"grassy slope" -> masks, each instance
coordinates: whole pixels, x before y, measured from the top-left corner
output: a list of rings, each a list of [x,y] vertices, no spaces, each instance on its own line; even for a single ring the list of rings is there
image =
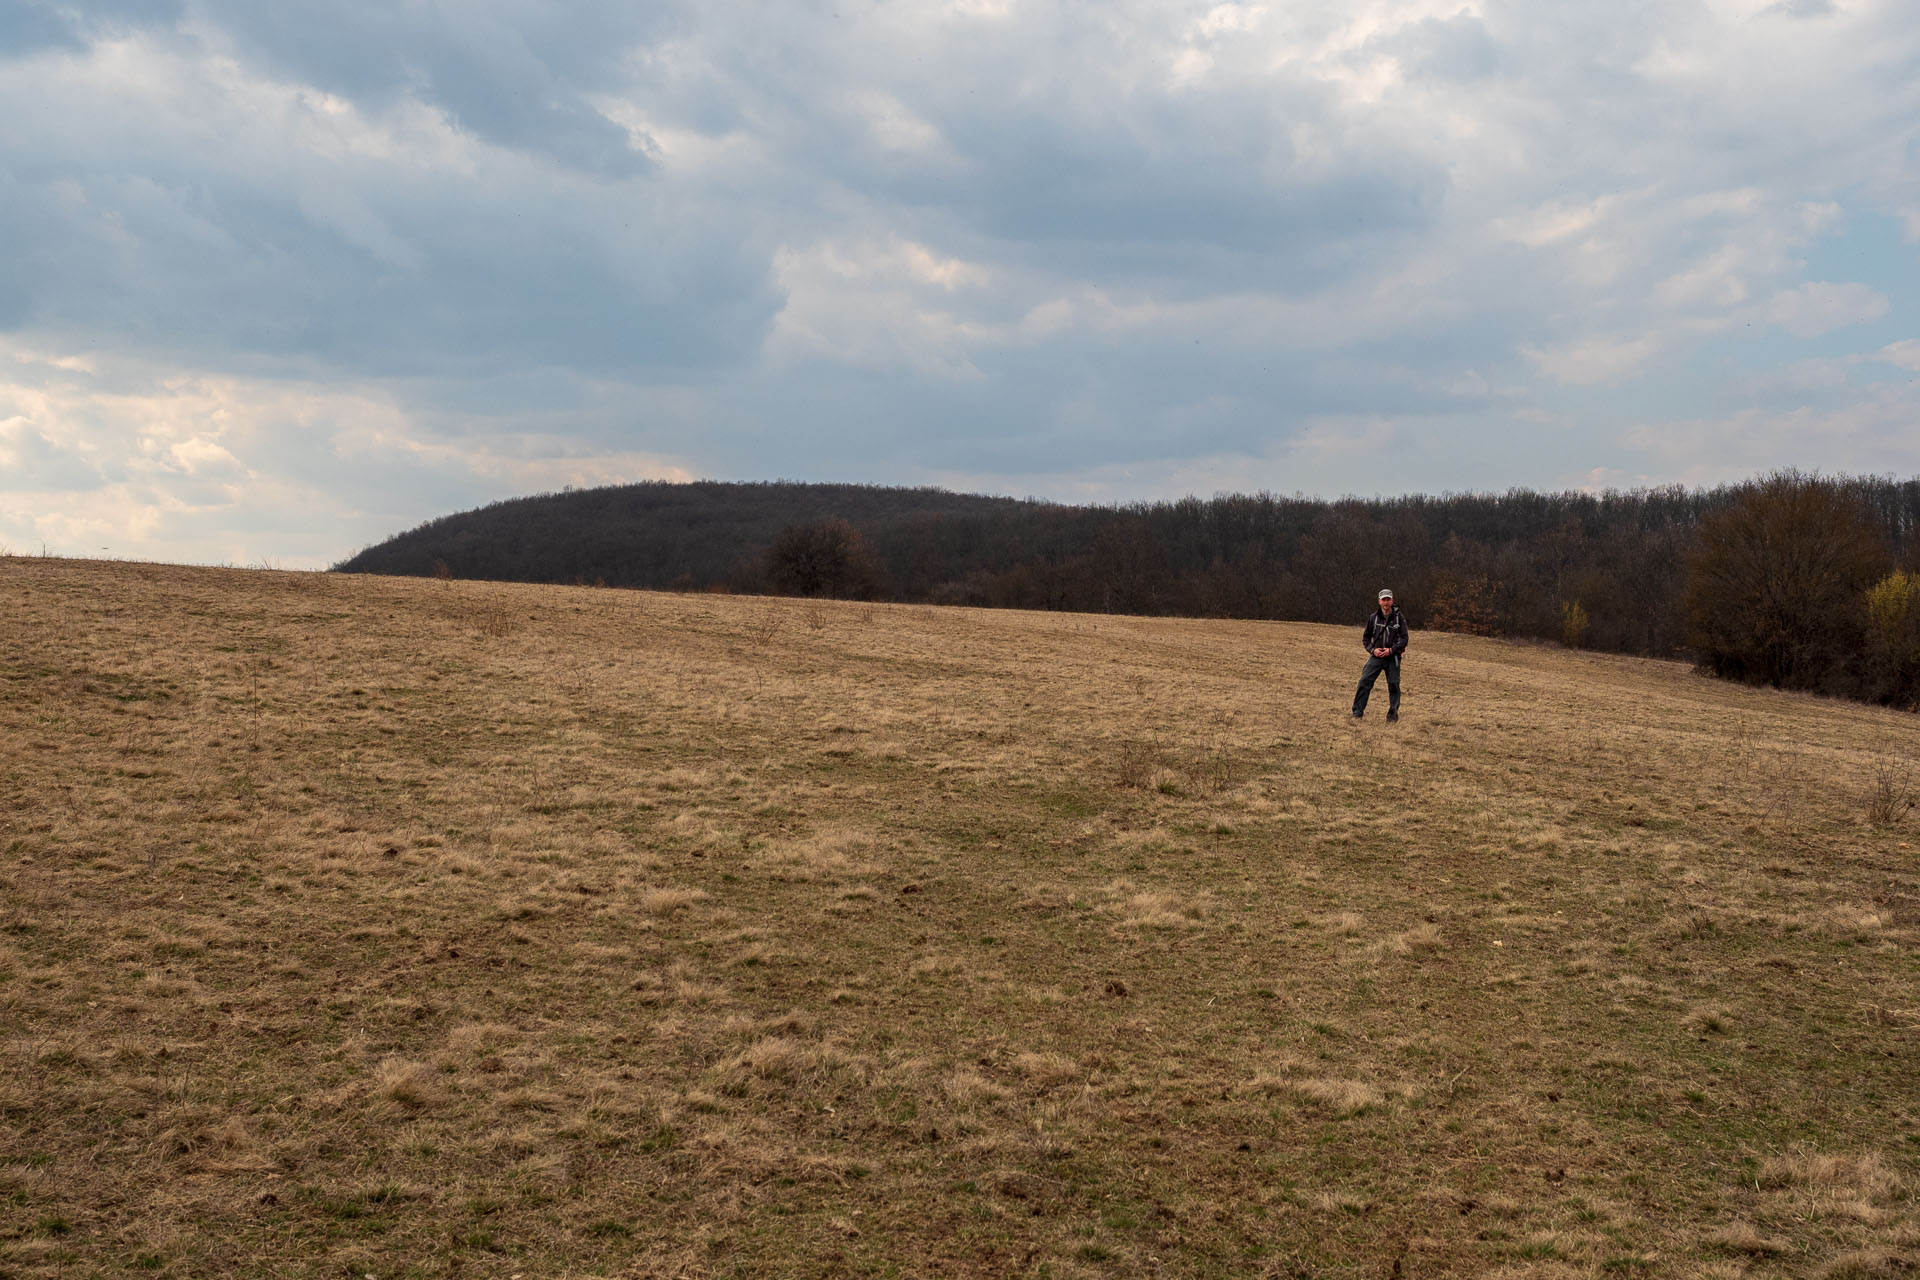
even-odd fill
[[[1863,816],[1879,760],[1920,760],[1920,723],[1880,710],[1710,683],[1678,666],[1420,634],[1409,662],[1406,723],[1347,722],[1358,629],[982,612],[14,559],[0,563],[0,1274],[813,1276],[1876,1275],[1919,1261],[1920,866],[1914,820],[1876,829]]]

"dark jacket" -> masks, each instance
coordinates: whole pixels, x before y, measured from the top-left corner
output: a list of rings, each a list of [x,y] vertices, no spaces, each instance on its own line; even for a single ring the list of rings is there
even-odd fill
[[[1390,648],[1394,657],[1401,656],[1409,645],[1409,629],[1403,614],[1396,606],[1390,615],[1384,615],[1377,609],[1371,613],[1363,631],[1363,644],[1370,654],[1374,649],[1384,647]]]

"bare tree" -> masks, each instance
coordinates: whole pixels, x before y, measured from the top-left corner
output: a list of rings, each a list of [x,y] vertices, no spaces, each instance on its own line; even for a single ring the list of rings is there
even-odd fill
[[[1704,665],[1718,675],[1772,685],[1854,692],[1865,673],[1857,670],[1865,641],[1865,594],[1889,567],[1891,556],[1858,491],[1844,483],[1784,470],[1743,488],[1729,507],[1702,520],[1688,563],[1683,605],[1689,637]]]
[[[779,594],[868,599],[880,594],[880,574],[876,563],[858,532],[843,519],[831,518],[821,521],[787,526],[777,535],[766,554],[766,574],[770,585]]]

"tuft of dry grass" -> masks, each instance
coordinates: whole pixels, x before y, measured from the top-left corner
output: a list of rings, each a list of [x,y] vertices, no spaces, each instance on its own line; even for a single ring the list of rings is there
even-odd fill
[[[1358,1080],[1313,1077],[1284,1082],[1284,1087],[1301,1098],[1324,1106],[1341,1116],[1352,1116],[1386,1103],[1386,1096],[1377,1086]]]
[[[1340,911],[1327,914],[1319,918],[1318,923],[1330,932],[1342,938],[1357,938],[1362,932],[1364,921],[1360,914],[1350,911]]]
[[[1758,1228],[1749,1223],[1742,1222],[1728,1225],[1710,1232],[1702,1238],[1702,1244],[1711,1249],[1759,1257],[1783,1254],[1790,1251],[1791,1246],[1785,1240],[1764,1235]]]
[[[1130,893],[1119,907],[1122,925],[1135,928],[1183,928],[1198,925],[1205,913],[1204,904],[1184,899],[1180,894],[1164,891]]]
[[[1435,923],[1424,922],[1411,928],[1392,935],[1382,940],[1377,949],[1382,954],[1397,957],[1424,957],[1434,955],[1443,948],[1443,936],[1440,927]]]
[[[1042,1086],[1051,1086],[1064,1083],[1079,1077],[1081,1068],[1078,1063],[1065,1055],[1054,1053],[1025,1052],[1015,1056],[1011,1064],[1014,1070],[1031,1083]]]
[[[704,891],[681,888],[663,888],[649,889],[640,895],[637,904],[641,910],[654,915],[670,915],[706,899],[707,895]]]
[[[824,1276],[1889,1275],[1920,1253],[1911,1051],[1920,994],[1920,869],[1902,818],[1862,821],[1862,786],[1882,761],[1920,759],[1920,722],[1883,710],[1703,681],[1681,666],[1435,635],[1421,640],[1396,733],[1342,716],[1356,668],[1346,628],[954,610],[14,559],[0,563],[0,1275]]]
[[[1911,1274],[1916,1262],[1910,1255],[1883,1249],[1848,1250],[1823,1263],[1814,1274],[1818,1280],[1891,1280]]]
[[[1734,1015],[1724,1006],[1717,1004],[1709,1004],[1696,1007],[1688,1011],[1684,1019],[1686,1025],[1700,1032],[1716,1035],[1726,1034],[1734,1029]]]
[[[1008,1090],[995,1084],[972,1068],[957,1068],[943,1079],[940,1086],[941,1092],[946,1099],[963,1107],[999,1100],[1007,1096]]]
[[[410,1111],[423,1109],[441,1100],[443,1095],[431,1068],[427,1064],[399,1059],[389,1059],[380,1063],[374,1072],[373,1087],[376,1096]]]
[[[1799,1188],[1843,1192],[1867,1198],[1890,1196],[1902,1188],[1905,1179],[1877,1152],[1847,1153],[1795,1152],[1768,1158],[1761,1166],[1757,1181],[1764,1187]]]

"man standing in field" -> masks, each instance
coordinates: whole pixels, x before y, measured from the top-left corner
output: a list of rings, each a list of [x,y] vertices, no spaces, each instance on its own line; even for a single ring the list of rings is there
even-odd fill
[[[1370,655],[1364,667],[1356,693],[1352,713],[1354,719],[1363,718],[1373,685],[1381,673],[1385,672],[1389,693],[1388,723],[1397,722],[1401,693],[1401,658],[1409,643],[1409,631],[1405,618],[1396,607],[1391,589],[1382,589],[1378,594],[1378,609],[1370,615],[1363,632],[1363,642]]]

